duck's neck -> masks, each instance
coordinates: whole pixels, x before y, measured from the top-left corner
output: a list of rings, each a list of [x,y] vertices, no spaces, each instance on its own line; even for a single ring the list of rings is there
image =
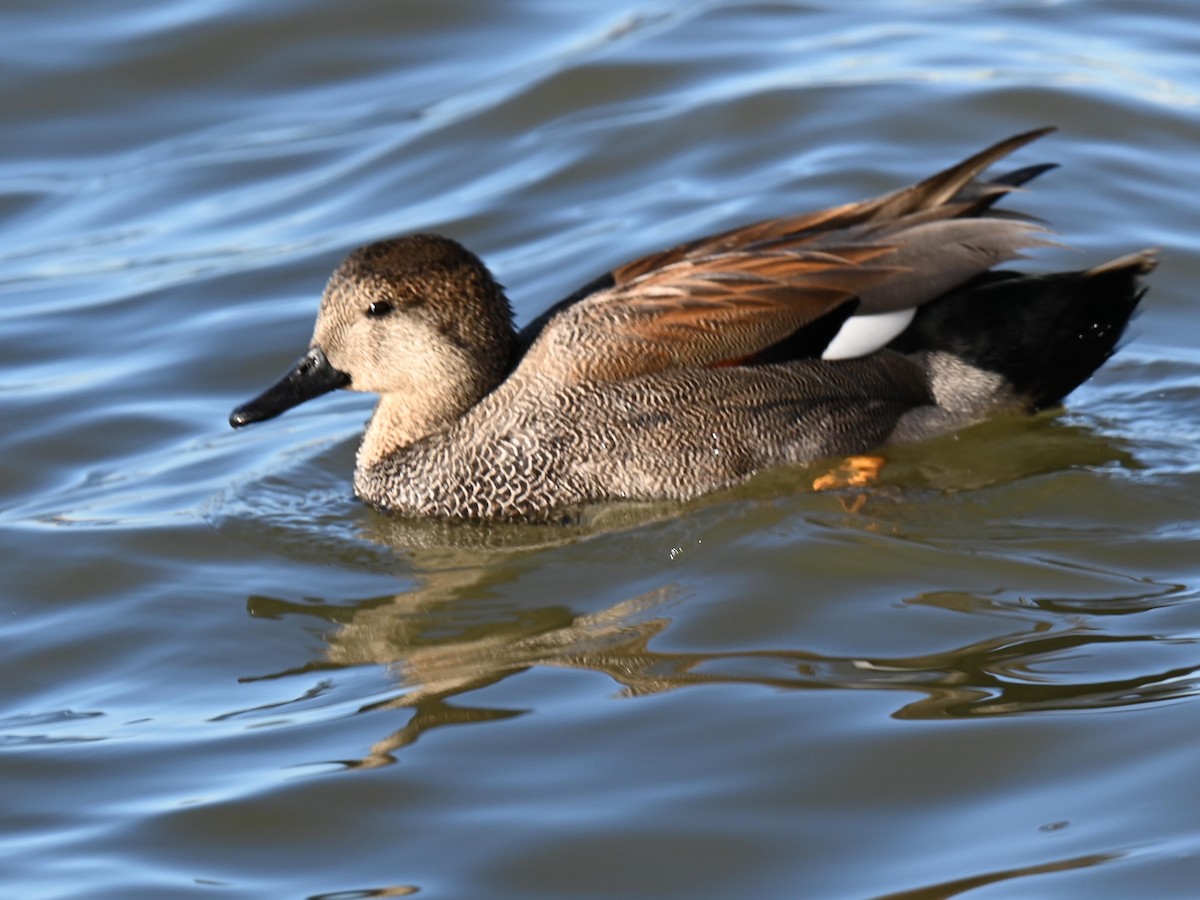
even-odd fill
[[[361,473],[378,464],[391,455],[431,435],[448,429],[506,379],[518,354],[508,301],[496,287],[498,301],[489,312],[494,319],[483,327],[484,337],[459,335],[459,349],[455,352],[441,352],[433,355],[424,372],[424,378],[418,388],[382,394],[367,426],[357,454],[356,470]],[[474,351],[463,349],[462,345],[476,347]]]
[[[407,399],[397,395],[382,395],[365,430],[356,458],[356,468],[361,471],[378,463],[390,454],[448,426],[462,414],[458,411],[438,411],[416,408]]]

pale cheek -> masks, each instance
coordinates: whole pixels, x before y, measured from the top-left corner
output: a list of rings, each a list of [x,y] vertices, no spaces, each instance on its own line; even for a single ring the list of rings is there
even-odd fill
[[[468,362],[456,351],[441,343],[435,345],[428,335],[419,332],[405,336],[402,340],[392,340],[379,349],[374,368],[378,386],[373,390],[415,392],[425,395],[440,394],[459,381],[469,369]]]
[[[317,330],[315,342],[321,345],[333,366],[351,375],[351,389],[382,394],[401,393],[424,397],[431,397],[454,391],[473,368],[460,351],[420,324],[408,320],[403,328],[365,327],[356,322],[352,326]]]

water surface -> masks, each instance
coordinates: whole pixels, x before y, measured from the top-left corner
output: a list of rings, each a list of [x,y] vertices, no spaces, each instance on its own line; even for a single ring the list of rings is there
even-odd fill
[[[11,4],[0,16],[8,50],[0,67],[0,347],[0,528],[5,546],[0,667],[0,882],[9,896],[40,897],[864,897],[1193,896],[1200,877],[1195,745],[1200,631],[1200,359],[1195,302],[1200,21],[1184,1],[757,3],[212,3]],[[306,344],[323,279],[352,245],[391,234],[436,229],[478,250],[510,289],[522,321],[612,264],[712,229],[863,197],[916,179],[1001,137],[1048,123],[1062,128],[1016,158],[1063,164],[1014,202],[1051,222],[1072,248],[1038,252],[1033,268],[1076,267],[1151,245],[1164,256],[1128,345],[1059,415],[995,423],[893,454],[881,484],[862,495],[805,491],[811,473],[774,473],[713,502],[612,517],[588,531],[422,525],[387,520],[353,501],[349,473],[370,398],[340,394],[238,434],[225,426],[227,411],[275,378]]]

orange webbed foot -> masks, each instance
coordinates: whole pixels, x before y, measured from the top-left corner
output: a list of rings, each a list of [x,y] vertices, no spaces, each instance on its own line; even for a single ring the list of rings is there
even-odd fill
[[[884,457],[872,456],[850,456],[836,469],[815,479],[812,486],[816,491],[831,490],[848,487],[860,487],[868,485],[876,480],[886,463]]]

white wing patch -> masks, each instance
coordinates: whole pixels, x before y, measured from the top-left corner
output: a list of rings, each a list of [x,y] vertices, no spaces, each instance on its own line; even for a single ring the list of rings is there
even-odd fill
[[[849,359],[864,356],[884,346],[903,331],[909,325],[916,313],[916,307],[882,313],[849,317],[823,352],[821,358],[825,360]]]

